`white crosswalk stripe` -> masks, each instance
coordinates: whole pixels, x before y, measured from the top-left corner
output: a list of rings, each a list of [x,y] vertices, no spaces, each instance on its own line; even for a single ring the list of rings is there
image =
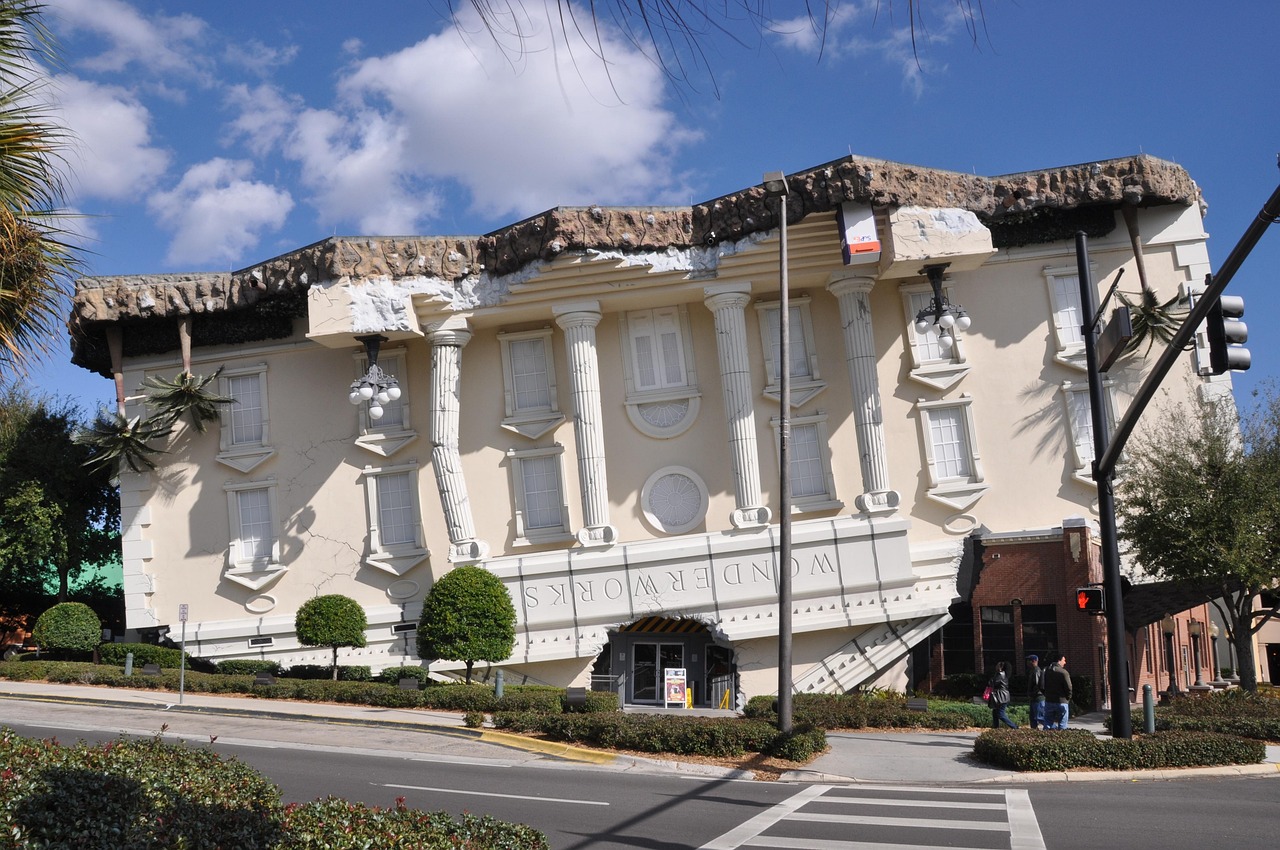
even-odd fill
[[[1027,791],[1019,789],[948,788],[932,786],[861,785],[848,786],[812,785],[703,846],[699,850],[734,850],[739,847],[817,850],[935,850],[939,847],[973,850],[1044,850],[1045,846]],[[857,829],[859,840],[845,839],[843,833]]]

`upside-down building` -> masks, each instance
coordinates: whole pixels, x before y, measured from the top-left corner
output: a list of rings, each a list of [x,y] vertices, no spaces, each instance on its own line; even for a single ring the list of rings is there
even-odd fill
[[[182,421],[153,457],[155,469],[120,470],[127,628],[137,635],[176,634],[183,603],[187,650],[212,659],[247,657],[325,663],[328,650],[300,646],[293,631],[296,608],[317,593],[344,593],[368,612],[367,648],[343,652],[344,664],[416,664],[414,633],[423,600],[439,577],[458,564],[477,564],[502,579],[517,609],[517,645],[504,663],[509,679],[575,686],[606,675],[629,704],[661,703],[664,670],[684,668],[697,705],[727,704],[725,694],[773,693],[778,685],[781,434],[787,433],[793,678],[797,692],[842,691],[872,683],[907,684],[1059,647],[1092,657],[1101,624],[1075,612],[1071,590],[1100,576],[1092,527],[1096,497],[1074,234],[1088,233],[1092,276],[1100,293],[1125,269],[1125,292],[1148,286],[1161,300],[1193,297],[1209,269],[1199,189],[1181,167],[1145,155],[987,178],[852,156],[788,175],[785,208],[759,184],[691,207],[557,208],[478,237],[334,237],[234,272],[87,278],[78,283],[71,324],[74,362],[115,381],[126,417],[148,416],[147,378],[219,374],[210,389],[233,400],[203,432]],[[1139,354],[1121,360],[1106,376],[1112,410],[1121,413],[1151,363]],[[1201,350],[1189,352],[1168,386],[1177,395],[1221,388]],[[787,316],[780,309],[785,256]],[[1130,624],[1139,657],[1142,624]]]

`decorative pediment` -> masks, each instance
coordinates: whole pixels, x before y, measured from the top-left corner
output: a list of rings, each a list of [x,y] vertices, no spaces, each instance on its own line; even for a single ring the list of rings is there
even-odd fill
[[[961,512],[973,505],[982,497],[989,488],[985,483],[972,483],[951,484],[930,488],[927,492],[928,498]]]
[[[247,473],[275,454],[275,449],[268,447],[261,447],[252,449],[240,449],[221,452],[216,456],[217,461],[242,473]]]
[[[255,591],[260,591],[269,587],[279,580],[288,570],[284,565],[273,564],[262,568],[246,569],[230,569],[225,572],[223,578]]]
[[[364,559],[364,564],[396,576],[402,576],[429,557],[431,553],[426,549],[415,549],[401,554],[373,553]]]
[[[502,427],[529,439],[535,440],[552,430],[565,421],[566,416],[557,412],[549,412],[545,415],[537,416],[509,417],[502,422]]]
[[[377,432],[362,435],[355,440],[356,446],[383,457],[390,457],[417,438],[417,431]]]

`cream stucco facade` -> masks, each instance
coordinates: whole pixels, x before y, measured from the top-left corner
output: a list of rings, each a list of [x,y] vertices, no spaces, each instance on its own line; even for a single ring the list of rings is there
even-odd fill
[[[651,701],[650,678],[676,660],[707,683],[714,663],[730,665],[743,695],[775,692],[777,650],[779,229],[775,209],[756,186],[688,210],[556,210],[485,237],[450,240],[370,237],[328,240],[231,275],[151,276],[83,280],[76,303],[81,364],[121,379],[128,415],[146,415],[143,380],[182,371],[178,326],[192,330],[191,372],[207,375],[221,367],[221,391],[238,399],[205,434],[180,425],[150,473],[120,473],[128,629],[178,628],[177,605],[188,603],[187,649],[201,655],[326,663],[327,651],[300,647],[292,631],[297,606],[319,592],[351,595],[369,614],[368,648],[342,652],[343,662],[381,667],[415,662],[413,628],[434,581],[457,563],[478,563],[503,579],[517,608],[519,630],[509,674],[560,685],[585,684],[593,668],[629,678],[628,700]],[[985,179],[852,158],[790,176],[794,207],[789,226],[794,675],[797,691],[842,690],[875,681],[901,683],[907,651],[946,623],[968,539],[1052,526],[1092,512],[1091,452],[1078,394],[1085,388],[1072,231],[1087,213],[1094,280],[1102,293],[1122,268],[1133,291],[1140,275],[1122,207],[1131,204],[1146,277],[1163,299],[1193,291],[1210,271],[1197,190],[1178,167],[1141,157],[1030,175]],[[944,293],[973,319],[948,351],[913,321],[932,293],[925,267],[945,265]],[[368,369],[367,337],[381,337],[377,363],[403,390],[379,420],[347,401],[348,385]],[[1149,362],[1129,357],[1108,374],[1114,408],[1121,413]],[[1218,381],[1199,377],[1199,351],[1190,353],[1170,392],[1190,392]]]

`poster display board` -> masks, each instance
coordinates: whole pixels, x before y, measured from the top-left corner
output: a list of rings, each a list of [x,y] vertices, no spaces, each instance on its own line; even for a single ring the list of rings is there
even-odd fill
[[[664,672],[664,695],[665,707],[686,707],[687,689],[686,668],[667,668]]]

